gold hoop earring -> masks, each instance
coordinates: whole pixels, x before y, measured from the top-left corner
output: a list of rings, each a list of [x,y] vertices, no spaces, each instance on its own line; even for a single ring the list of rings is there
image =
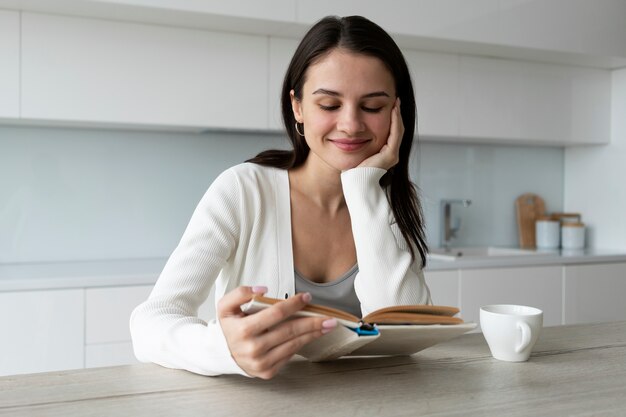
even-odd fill
[[[299,128],[298,127],[298,123],[296,120],[295,124],[295,128],[297,132],[300,136],[304,137],[304,134],[300,132]]]

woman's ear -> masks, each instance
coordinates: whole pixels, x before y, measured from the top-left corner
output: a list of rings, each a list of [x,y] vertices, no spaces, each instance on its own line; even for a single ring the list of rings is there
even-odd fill
[[[294,116],[295,120],[299,123],[303,123],[302,108],[300,100],[299,100],[295,97],[295,93],[293,89],[290,92],[290,97],[292,109]]]

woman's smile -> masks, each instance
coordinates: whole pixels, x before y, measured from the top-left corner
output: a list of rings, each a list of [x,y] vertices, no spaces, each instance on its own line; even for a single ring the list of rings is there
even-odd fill
[[[372,141],[369,139],[361,139],[357,138],[353,139],[347,138],[340,138],[336,139],[327,139],[337,147],[343,151],[350,152],[359,151],[369,144]]]

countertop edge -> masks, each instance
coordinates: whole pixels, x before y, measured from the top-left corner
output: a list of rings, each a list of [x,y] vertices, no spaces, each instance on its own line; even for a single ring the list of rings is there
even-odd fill
[[[589,253],[578,255],[564,255],[560,254],[548,255],[485,257],[469,259],[470,258],[447,261],[439,260],[429,260],[425,271],[442,271],[447,270],[470,269],[505,268],[544,266],[554,265],[559,266],[592,264],[603,263],[617,263],[626,262],[626,251],[622,252],[608,253],[598,252],[600,253]]]
[[[156,282],[168,258],[150,258],[145,259],[109,260],[16,264],[0,264],[0,293],[5,292],[74,289],[84,289],[106,287],[152,285]],[[548,255],[542,256],[494,257],[487,258],[459,259],[452,261],[429,260],[425,272],[434,271],[445,271],[465,269],[514,268],[524,267],[559,266],[606,263],[626,263],[626,251],[616,251],[611,253],[604,252],[588,253],[578,256]]]

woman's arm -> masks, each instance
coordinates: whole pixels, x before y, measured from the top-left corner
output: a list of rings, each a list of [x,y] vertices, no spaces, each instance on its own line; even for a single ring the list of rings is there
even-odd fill
[[[365,315],[379,308],[393,305],[408,304],[430,304],[430,295],[423,276],[419,258],[413,261],[407,244],[394,220],[385,192],[379,184],[380,178],[387,172],[383,168],[359,167],[341,173],[343,189],[350,215],[359,268],[359,272],[355,279],[355,291],[361,303],[362,313]]]
[[[227,373],[244,373],[231,356],[226,340],[217,319],[208,323],[197,317],[197,310],[207,297],[211,287],[219,273],[236,249],[239,233],[239,189],[235,175],[230,171],[226,171],[215,180],[198,205],[178,246],[171,255],[148,300],[137,307],[131,315],[130,326],[135,354],[139,360],[153,362],[167,367],[186,369],[199,374],[212,375]]]

